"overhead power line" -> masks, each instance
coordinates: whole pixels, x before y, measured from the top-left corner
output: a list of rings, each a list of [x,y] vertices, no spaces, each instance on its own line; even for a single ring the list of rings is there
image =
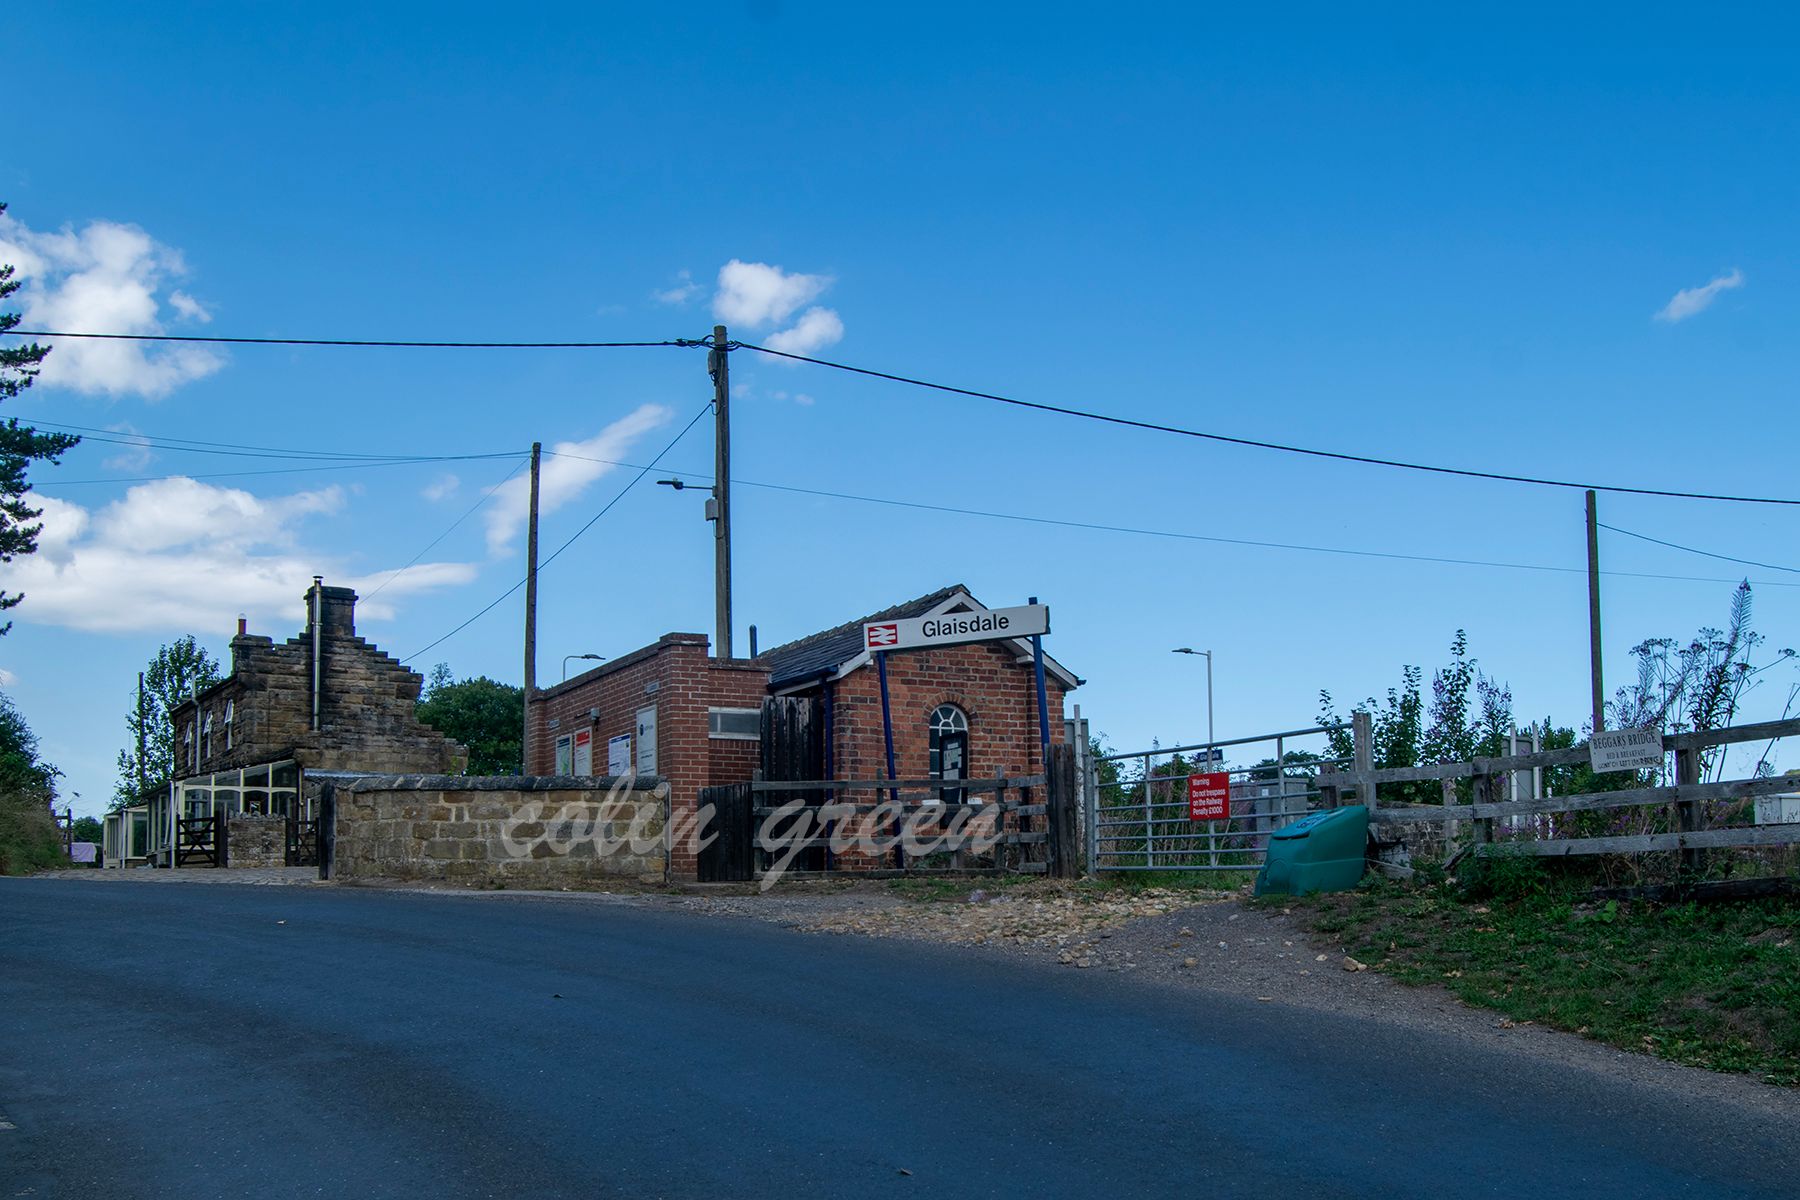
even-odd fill
[[[396,466],[413,467],[446,462],[501,459],[520,456],[515,453],[502,454],[451,456],[438,458],[332,462],[314,466],[219,472],[178,473],[150,476],[128,476],[66,480],[52,479],[41,485],[58,487],[146,482],[159,482],[176,479],[202,480],[270,476]]]
[[[1800,568],[1795,568],[1725,555],[1664,540],[1603,523],[1597,521],[1598,527],[1632,538],[1697,555],[1764,569],[1800,574]]]
[[[240,345],[453,349],[581,349],[687,347],[709,344],[703,340],[681,339],[647,341],[449,341],[427,340],[349,339],[104,333],[13,329],[5,332],[5,336],[28,338],[69,338],[169,343],[192,343]]]
[[[382,453],[363,451],[333,451],[212,441],[142,433],[128,429],[111,429],[37,420],[32,420],[31,425],[82,434],[85,440],[177,451],[234,454],[247,457],[284,457],[347,460],[365,459],[396,460],[411,458],[427,460],[489,456],[493,455],[423,455],[400,452]],[[498,452],[506,456],[520,452]]]
[[[737,478],[732,481],[737,486],[901,508],[1089,531],[1127,534],[1244,547],[1438,564],[1583,575],[1586,568],[1441,556],[1226,537],[1171,530],[1100,523],[873,496]],[[1608,577],[1735,584],[1739,579],[1632,572],[1605,571]],[[556,455],[640,470],[635,464],[556,451]],[[710,474],[663,469],[665,473],[686,479],[711,481]],[[1777,581],[1750,581],[1763,586],[1792,587],[1800,584]]]
[[[1557,479],[1478,470],[1328,450],[1219,433],[1018,398],[804,355],[746,342],[730,342],[728,347],[955,395],[988,400],[1015,407],[1144,430],[1316,458],[1450,476],[1565,489],[1733,503],[1800,506],[1800,498],[1738,495]],[[712,345],[709,339],[677,339],[629,341],[482,341],[244,337],[192,335],[100,333],[14,329],[4,336],[217,344],[454,349],[524,349],[695,348]]]
[[[638,472],[597,512],[572,535],[539,564],[539,573],[565,551],[590,528],[603,517],[650,472],[656,469],[657,465],[711,409],[710,401],[690,421],[648,464],[638,468]],[[419,657],[454,636],[492,610],[526,584],[526,578],[522,578],[495,599],[442,636],[402,659],[403,664]]]
[[[993,401],[1007,405],[1150,431],[1305,456],[1437,474],[1578,490],[1726,502],[1800,506],[1800,498],[1744,496],[1572,481],[1491,472],[1368,456],[1228,435],[1011,397],[812,357],[741,342],[732,345],[785,359],[942,392]]]
[[[522,458],[503,478],[493,485],[472,505],[410,559],[400,568],[392,572],[362,599],[370,599],[407,571],[492,498],[500,489],[523,469],[527,460]]]

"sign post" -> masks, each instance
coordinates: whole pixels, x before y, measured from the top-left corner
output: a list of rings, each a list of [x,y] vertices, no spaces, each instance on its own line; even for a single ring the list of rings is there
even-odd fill
[[[887,777],[892,783],[896,778],[896,774],[887,669],[887,649],[875,651],[882,711]],[[896,867],[904,868],[904,853],[896,837],[895,852]],[[898,806],[898,789],[889,787],[890,801]],[[897,832],[900,818],[896,812],[895,825]]]
[[[1048,777],[1049,766],[1048,762],[1050,742],[1050,734],[1047,707],[1047,697],[1042,647],[1042,635],[1034,633],[1031,639],[1033,654],[1034,678],[1039,721],[1040,743],[1040,766]],[[1041,608],[1037,602],[1037,596],[1029,597],[1028,606],[1033,609]],[[1047,610],[1045,610],[1043,625],[1048,626]]]

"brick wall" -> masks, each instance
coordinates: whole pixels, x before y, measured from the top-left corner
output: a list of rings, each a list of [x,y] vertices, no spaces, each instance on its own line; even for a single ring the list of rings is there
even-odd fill
[[[709,737],[708,708],[759,708],[768,691],[768,670],[753,661],[709,659],[707,638],[698,634],[668,634],[657,642],[536,695],[526,769],[544,776],[554,771],[556,738],[581,728],[593,731],[595,771],[605,772],[607,740],[622,735],[635,736],[637,711],[653,704],[657,711],[657,775],[668,781],[677,833],[690,827],[701,787],[748,780],[760,762],[760,743]],[[993,777],[1009,772],[1034,773],[1042,769],[1033,671],[1007,643],[985,643],[891,655],[888,670],[898,775],[923,778],[929,770],[929,716],[940,704],[955,703],[968,716],[970,729],[969,777]],[[877,672],[870,665],[834,684],[833,769],[838,778],[879,779],[886,774]],[[1046,679],[1052,743],[1063,741],[1064,688],[1053,674]],[[670,866],[674,878],[693,878],[698,868],[687,837],[677,837]]]
[[[481,778],[446,776],[370,776],[334,783],[336,810],[333,878],[376,877],[455,880],[470,883],[503,882],[517,886],[553,886],[573,881],[602,879],[660,883],[667,879],[667,789],[648,780],[620,781],[530,778]]]
[[[657,724],[657,775],[668,782],[678,828],[696,812],[699,789],[713,784],[748,780],[758,761],[758,743],[710,738],[708,709],[714,707],[758,708],[767,692],[767,669],[746,660],[718,660],[708,657],[708,638],[699,634],[676,633],[554,687],[539,690],[532,706],[527,772],[548,776],[555,768],[555,740],[582,728],[593,732],[594,771],[607,772],[607,743],[616,736],[633,737],[633,767],[638,767],[637,715],[642,708],[655,707]],[[693,878],[698,866],[687,837],[677,839],[671,867],[676,878]]]
[[[896,776],[921,779],[929,774],[929,716],[940,705],[953,704],[962,709],[969,721],[969,778],[993,778],[1012,771],[1035,773],[1042,769],[1034,676],[1030,663],[1019,663],[1012,647],[1005,643],[977,643],[954,647],[890,654],[888,664],[890,708],[894,736]],[[879,779],[887,775],[878,672],[871,666],[857,670],[833,685],[833,767],[838,779]],[[1052,745],[1063,742],[1064,688],[1054,675],[1045,676]]]

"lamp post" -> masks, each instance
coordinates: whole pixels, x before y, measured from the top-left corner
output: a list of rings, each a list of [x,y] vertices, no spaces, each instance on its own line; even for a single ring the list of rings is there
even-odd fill
[[[1213,697],[1213,652],[1209,650],[1197,650],[1187,647],[1182,647],[1171,651],[1178,654],[1193,655],[1202,655],[1206,658],[1208,735],[1206,768],[1209,772],[1212,768],[1214,749]]]
[[[581,660],[602,661],[604,656],[592,653],[565,655],[563,661],[563,670],[562,679],[566,682],[568,678],[569,663],[573,660]]]

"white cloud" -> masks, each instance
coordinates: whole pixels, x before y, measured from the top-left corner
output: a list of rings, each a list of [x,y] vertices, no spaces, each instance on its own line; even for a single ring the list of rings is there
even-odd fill
[[[421,495],[429,501],[438,502],[456,493],[460,486],[460,478],[453,473],[446,473],[422,489]]]
[[[763,341],[769,349],[795,354],[809,355],[842,339],[844,332],[843,323],[834,309],[814,307],[807,310],[791,328],[770,334]]]
[[[786,273],[778,266],[732,259],[719,270],[717,290],[713,299],[713,312],[721,321],[754,327],[783,322],[791,314],[823,293],[834,282],[829,276]]]
[[[9,566],[8,590],[24,591],[27,600],[12,613],[21,622],[101,632],[230,632],[240,611],[267,621],[284,622],[301,615],[301,598],[315,573],[366,591],[391,571],[346,577],[343,567],[328,556],[312,554],[296,546],[296,528],[307,518],[342,511],[344,490],[334,487],[270,498],[178,477],[134,486],[122,498],[96,510],[48,495],[34,498],[44,510],[38,552]],[[467,563],[427,563],[408,568],[382,589],[383,602],[361,606],[361,615],[379,619],[393,616],[392,600],[406,594],[469,582],[478,569]]]
[[[13,672],[4,668],[0,668],[0,687],[11,687],[17,684],[18,676]]]
[[[134,472],[141,472],[147,469],[155,457],[149,443],[142,441],[123,447],[120,451],[105,459],[102,465],[107,469]],[[141,436],[136,428],[126,423],[107,426],[107,431],[133,437]]]
[[[1662,309],[1654,315],[1654,319],[1667,323],[1676,323],[1701,313],[1709,307],[1721,292],[1741,287],[1745,281],[1741,270],[1734,268],[1729,273],[1716,277],[1703,286],[1679,290]]]
[[[659,303],[672,306],[681,306],[687,304],[702,290],[701,285],[693,281],[690,272],[685,269],[677,273],[677,282],[670,288],[652,291],[652,298]]]
[[[613,463],[625,457],[643,434],[664,424],[671,414],[666,407],[647,403],[584,441],[557,442],[545,455],[540,471],[539,514],[548,514],[579,498],[591,484],[615,470]],[[505,554],[513,537],[526,523],[529,506],[529,480],[521,475],[501,486],[487,512],[487,543],[491,554]]]
[[[818,298],[835,282],[831,276],[788,273],[778,266],[732,259],[720,269],[712,310],[721,321],[755,328],[782,325],[805,305]],[[809,355],[842,339],[845,327],[836,309],[816,305],[807,308],[791,326],[766,334],[761,341],[767,348],[791,354]]]
[[[198,301],[183,291],[177,290],[171,292],[169,299],[172,306],[185,318],[201,323],[209,323],[212,319],[211,313]]]
[[[25,285],[19,294],[25,328],[123,334],[164,333],[158,296],[166,281],[187,274],[179,252],[157,241],[136,226],[105,221],[92,221],[78,232],[68,226],[54,233],[36,232],[7,214],[0,214],[0,262],[12,263]],[[80,339],[43,339],[54,347],[39,375],[40,385],[69,387],[82,392],[160,397],[182,384],[210,375],[223,365],[223,359],[211,349],[194,345],[153,346],[145,343]],[[205,308],[179,290],[167,298],[178,315],[191,320],[209,320]]]

